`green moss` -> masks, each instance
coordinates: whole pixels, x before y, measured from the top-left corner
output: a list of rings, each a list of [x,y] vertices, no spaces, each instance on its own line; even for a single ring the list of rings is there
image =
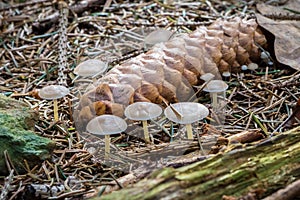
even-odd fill
[[[6,166],[4,155],[4,151],[7,151],[8,154],[19,174],[25,172],[23,165],[25,159],[31,167],[42,163],[40,162],[46,159],[49,159],[53,150],[55,146],[55,142],[54,142],[49,139],[39,136],[32,131],[34,127],[34,123],[37,117],[34,111],[33,111],[23,103],[17,101],[0,95],[0,174],[5,176],[8,172]]]
[[[202,170],[191,172],[193,173],[189,173],[183,174],[183,173],[176,176],[175,178],[182,181],[191,181],[196,182],[194,181],[199,182],[201,179],[202,181],[204,177],[211,175],[211,170],[207,169],[206,170]]]
[[[168,177],[172,177],[176,171],[172,168],[163,168],[165,169],[158,170],[154,172],[149,176],[151,177],[162,178],[167,179]]]

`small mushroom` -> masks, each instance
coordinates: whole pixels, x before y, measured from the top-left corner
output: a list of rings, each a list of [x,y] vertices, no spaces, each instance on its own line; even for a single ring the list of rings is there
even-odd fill
[[[225,71],[222,73],[222,77],[223,76],[225,81],[229,81],[230,79],[231,73],[229,71]]]
[[[239,75],[239,79],[243,79],[245,76],[245,74],[248,70],[248,66],[246,65],[242,65],[241,68],[241,73]]]
[[[145,37],[144,42],[147,44],[156,44],[161,42],[165,42],[169,40],[172,37],[173,33],[174,32],[167,30],[163,29],[160,29],[156,30],[152,32],[148,35]]]
[[[145,141],[148,142],[150,142],[149,134],[148,130],[147,121],[148,120],[158,117],[162,112],[162,108],[156,104],[149,102],[136,102],[132,104],[128,106],[127,106],[124,112],[125,116],[129,119],[138,121],[142,121],[143,128],[144,132]]]
[[[167,107],[164,111],[165,116],[170,120],[177,123],[186,125],[188,139],[193,139],[192,128],[191,124],[208,116],[209,112],[209,110],[203,105],[199,103],[191,102],[181,102],[179,103],[171,104],[171,105]],[[174,112],[174,108],[179,114],[183,117],[179,117],[179,115]]]
[[[269,65],[273,65],[273,63],[271,59],[270,53],[266,51],[262,51],[264,52],[261,52],[261,56],[260,56],[263,61],[264,62]]]
[[[107,69],[107,63],[104,63],[103,61],[96,59],[90,59],[83,62],[82,61],[79,65],[78,64],[74,70],[74,73],[77,75],[85,77],[95,76],[104,73]]]
[[[242,65],[241,68],[242,71],[244,72],[248,70],[248,66],[246,65]]]
[[[105,158],[109,158],[108,157],[110,153],[110,135],[120,133],[126,130],[127,129],[127,125],[125,121],[121,118],[113,115],[100,115],[90,120],[86,127],[86,130],[91,133],[97,135],[104,135],[105,137]]]
[[[65,96],[70,93],[69,89],[64,86],[60,85],[51,85],[43,87],[39,92],[39,95],[42,99],[53,100],[54,118],[55,121],[58,121],[58,110],[57,99],[61,98]]]
[[[270,53],[266,51],[262,51],[260,56],[263,61],[264,59],[264,61],[269,59],[270,57]]]
[[[216,76],[211,73],[206,73],[202,75],[201,74],[200,79],[206,82],[207,82],[211,80]]]
[[[212,101],[212,107],[214,111],[217,111],[220,107],[220,101],[218,101],[218,96],[221,96],[224,100],[226,92],[228,86],[224,81],[220,80],[211,80],[206,86],[203,90],[210,93]]]
[[[258,65],[255,63],[251,63],[249,64],[248,65],[248,69],[252,71],[256,71],[254,70],[258,69]]]

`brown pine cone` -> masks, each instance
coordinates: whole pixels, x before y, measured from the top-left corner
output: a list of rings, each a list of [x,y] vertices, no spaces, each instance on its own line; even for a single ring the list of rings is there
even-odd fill
[[[188,100],[194,92],[192,87],[201,83],[200,76],[206,73],[210,73],[215,74],[216,78],[221,79],[220,72],[235,72],[239,71],[241,65],[258,61],[260,58],[260,52],[257,44],[261,46],[265,46],[267,41],[254,19],[246,20],[240,18],[236,18],[230,21],[218,20],[208,27],[200,27],[195,31],[190,34],[186,34],[175,37],[168,42],[155,45],[151,50],[132,59],[121,65],[115,67],[99,80],[99,85],[94,89],[86,93],[81,99],[78,107],[75,113],[74,119],[79,129],[85,129],[86,124],[96,115],[107,114],[123,115],[124,107],[134,102],[143,101],[147,101],[163,105]]]

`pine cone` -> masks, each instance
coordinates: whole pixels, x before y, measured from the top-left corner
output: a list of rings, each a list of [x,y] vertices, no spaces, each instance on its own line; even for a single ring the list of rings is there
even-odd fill
[[[124,107],[134,102],[145,101],[163,105],[188,100],[194,92],[192,87],[201,83],[200,76],[206,73],[210,73],[215,74],[216,78],[221,79],[220,73],[228,71],[233,72],[239,71],[241,65],[256,62],[260,59],[260,51],[256,44],[261,46],[265,46],[267,41],[259,29],[255,19],[245,20],[236,18],[230,21],[218,20],[208,27],[200,27],[195,31],[190,34],[185,34],[175,37],[168,42],[155,45],[151,50],[132,59],[121,65],[116,66],[112,70],[99,80],[99,85],[94,89],[86,93],[81,99],[77,110],[74,117],[79,128],[84,128],[87,123],[96,115],[111,114],[122,116]]]

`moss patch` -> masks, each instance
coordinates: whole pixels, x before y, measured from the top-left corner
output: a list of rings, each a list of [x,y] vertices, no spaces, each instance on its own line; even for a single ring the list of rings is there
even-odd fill
[[[37,118],[37,113],[33,111],[23,103],[7,97],[0,95],[0,175],[7,175],[8,171],[6,165],[4,155],[4,151],[7,151],[10,158],[18,173],[24,173],[24,159],[28,162],[29,166],[32,167],[51,157],[51,154],[56,144],[51,140],[37,135],[32,131]]]

